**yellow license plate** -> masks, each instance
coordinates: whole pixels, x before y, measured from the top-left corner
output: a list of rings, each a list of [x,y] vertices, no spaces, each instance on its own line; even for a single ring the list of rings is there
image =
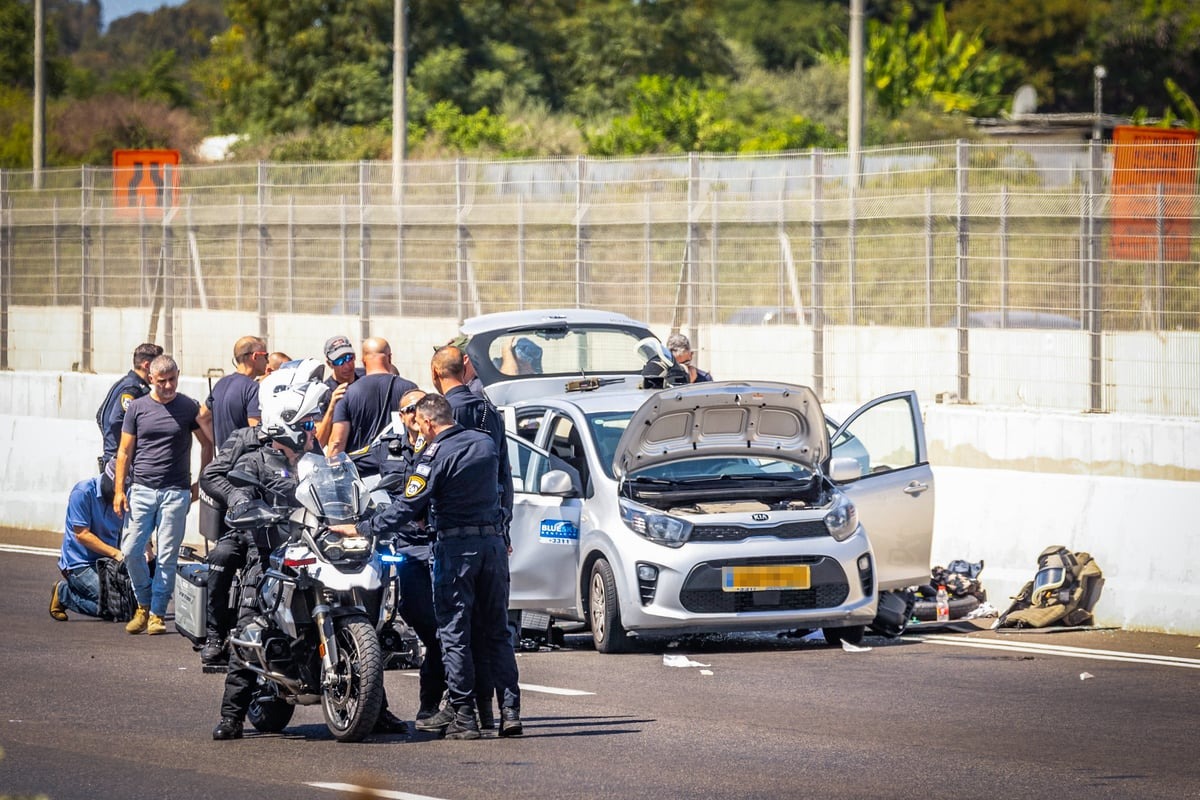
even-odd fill
[[[808,565],[783,565],[722,567],[722,590],[728,592],[743,592],[748,591],[809,589],[811,585],[810,580],[810,569]]]

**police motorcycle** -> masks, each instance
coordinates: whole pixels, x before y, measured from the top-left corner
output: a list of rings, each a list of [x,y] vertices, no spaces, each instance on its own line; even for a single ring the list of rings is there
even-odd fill
[[[358,521],[366,509],[369,495],[352,462],[344,453],[331,458],[309,453],[298,462],[297,509],[278,509],[258,500],[226,519],[233,528],[259,530],[273,548],[257,579],[247,575],[241,600],[257,610],[252,619],[240,623],[230,636],[230,667],[245,667],[259,675],[259,684],[246,718],[258,731],[279,732],[289,724],[297,705],[321,704],[327,726],[337,741],[358,742],[372,731],[382,707],[384,656],[377,630],[394,612],[394,599],[390,609],[384,577],[391,572],[388,560],[397,558],[390,542],[333,533],[328,526]],[[254,484],[254,477],[235,471],[229,473],[232,481]]]

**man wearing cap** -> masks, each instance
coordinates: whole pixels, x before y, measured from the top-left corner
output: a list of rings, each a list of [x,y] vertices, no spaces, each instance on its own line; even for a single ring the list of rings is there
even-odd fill
[[[111,386],[96,415],[96,420],[103,437],[103,454],[98,460],[101,471],[109,460],[114,458],[120,441],[121,427],[127,407],[131,401],[149,393],[148,370],[150,362],[163,352],[163,348],[153,343],[142,343],[134,350],[132,360],[132,369]]]
[[[107,557],[120,561],[124,557],[119,547],[122,523],[112,507],[114,488],[113,480],[115,465],[110,458],[104,473],[79,482],[72,488],[68,500],[64,533],[58,566],[65,580],[54,582],[49,609],[50,616],[59,621],[68,621],[67,610],[94,617],[100,615],[100,578],[95,564],[100,557]]]
[[[214,386],[205,404],[212,413],[213,432],[216,438],[214,443],[218,450],[231,433],[239,428],[257,425],[259,421],[258,378],[265,374],[269,356],[264,339],[253,336],[243,336],[235,342],[233,353],[235,372],[221,378]]]
[[[357,367],[354,347],[346,336],[338,335],[328,339],[324,346],[324,355],[332,376],[324,381],[331,391],[330,399],[323,418],[318,422],[315,433],[316,440],[323,447],[327,447],[332,434],[335,408],[343,398],[348,387],[357,379],[365,375],[365,369]]]
[[[344,451],[353,455],[365,450],[391,421],[391,415],[399,406],[400,400],[405,393],[417,388],[414,382],[392,373],[391,358],[392,352],[388,341],[378,336],[364,340],[362,348],[365,374],[347,387],[343,400],[334,408],[333,427],[326,453],[329,457]]]
[[[688,371],[689,383],[704,382],[709,382],[713,381],[711,374],[696,367],[693,362],[694,355],[688,337],[678,332],[668,337],[666,344],[676,363]]]

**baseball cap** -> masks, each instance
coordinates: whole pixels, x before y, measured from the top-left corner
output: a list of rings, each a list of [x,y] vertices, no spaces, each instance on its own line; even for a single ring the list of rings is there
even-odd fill
[[[335,336],[328,339],[324,346],[324,353],[329,362],[346,355],[353,355],[356,351],[346,336]]]
[[[451,346],[458,348],[460,350],[464,350],[470,338],[464,334],[459,334],[442,345],[434,345],[433,349],[435,353],[444,347]]]

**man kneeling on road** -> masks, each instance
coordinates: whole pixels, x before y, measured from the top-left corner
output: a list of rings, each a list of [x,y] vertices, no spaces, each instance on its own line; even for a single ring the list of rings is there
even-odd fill
[[[68,621],[67,609],[95,618],[100,616],[100,578],[95,564],[100,557],[107,557],[120,561],[123,557],[119,547],[123,523],[112,508],[115,462],[109,459],[103,474],[78,482],[71,491],[68,502],[64,535],[59,562],[59,567],[65,580],[54,583],[49,609],[50,614],[55,620]]]

